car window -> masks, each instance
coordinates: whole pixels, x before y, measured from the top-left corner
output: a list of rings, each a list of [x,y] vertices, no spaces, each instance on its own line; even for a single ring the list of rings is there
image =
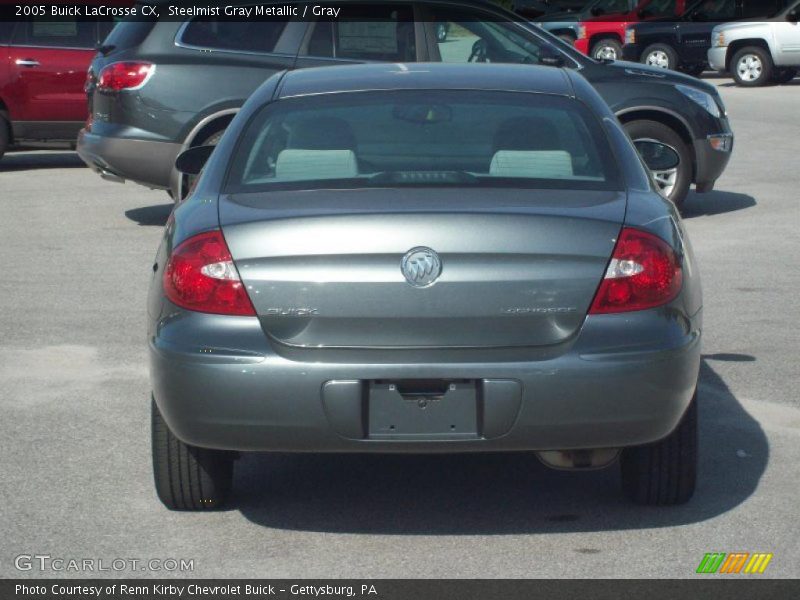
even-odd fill
[[[308,46],[307,55],[316,57],[335,58],[370,61],[415,62],[417,53],[412,7],[408,5],[348,5],[343,7],[341,15],[334,20],[320,20],[315,25]]]
[[[640,14],[642,18],[648,19],[652,18],[672,16],[678,16],[677,13],[678,4],[677,0],[653,0],[650,2],[641,4]]]
[[[625,13],[631,10],[631,0],[601,0],[591,6],[590,13],[597,15],[610,14]]]
[[[240,52],[270,53],[274,51],[280,37],[287,25],[286,21],[260,19],[242,20],[232,17],[201,17],[189,21],[179,35],[179,43],[184,46]]]
[[[601,124],[583,104],[572,99],[548,95],[511,92],[400,90],[391,92],[357,92],[289,99],[267,105],[249,123],[235,154],[228,180],[228,192],[240,192],[276,189],[310,189],[341,186],[356,187],[426,185],[539,187],[569,189],[619,189],[618,174]]]
[[[142,21],[140,17],[129,17],[119,21],[101,23],[101,34],[108,30],[108,34],[103,38],[102,34],[100,38],[104,45],[108,46],[112,46],[117,50],[129,49],[139,45],[145,40],[155,25],[155,21]]]
[[[443,7],[434,10],[433,14],[437,30],[437,43],[442,62],[449,63],[484,62],[540,64],[543,48],[552,46],[543,40],[532,35],[526,36],[512,24],[497,20],[485,19],[476,19],[476,13]],[[551,49],[550,54],[561,53]],[[443,27],[446,35],[442,35]]]
[[[0,45],[8,44],[10,40],[13,29],[14,29],[15,23],[10,21],[0,21]]]
[[[790,2],[790,0],[743,0],[742,12],[742,18],[771,18],[782,12]]]
[[[736,0],[702,0],[691,7],[687,12],[693,20],[710,22],[732,20],[737,18]],[[758,1],[763,3],[763,0],[756,0]]]
[[[20,22],[14,33],[13,44],[23,46],[90,49],[95,47],[97,40],[96,22],[92,20],[65,19],[57,21],[47,21],[36,19]]]

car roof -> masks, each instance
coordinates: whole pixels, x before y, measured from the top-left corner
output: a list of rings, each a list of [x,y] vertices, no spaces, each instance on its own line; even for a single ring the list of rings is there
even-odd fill
[[[363,91],[418,90],[428,89],[445,90],[483,90],[539,93],[575,97],[575,90],[563,69],[544,66],[497,64],[390,63],[372,63],[368,64],[301,69],[286,73],[275,95],[278,99],[318,94]],[[273,98],[260,98],[265,103]]]

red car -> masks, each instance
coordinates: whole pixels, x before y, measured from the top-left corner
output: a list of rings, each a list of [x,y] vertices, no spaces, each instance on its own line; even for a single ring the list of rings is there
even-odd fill
[[[622,58],[622,47],[624,43],[625,28],[628,24],[657,18],[678,17],[683,14],[688,4],[687,0],[618,0],[603,3],[602,9],[592,9],[592,17],[580,23],[578,27],[578,36],[574,43],[578,50],[598,60],[606,59],[615,60]]]
[[[0,157],[11,147],[47,147],[55,145],[74,147],[77,135],[87,117],[87,107],[84,86],[87,69],[99,43],[113,27],[113,23],[81,19],[50,21],[35,19],[15,22],[0,22]]]

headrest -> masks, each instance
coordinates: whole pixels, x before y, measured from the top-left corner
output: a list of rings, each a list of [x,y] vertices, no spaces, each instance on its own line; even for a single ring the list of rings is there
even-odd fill
[[[493,157],[490,167],[490,175],[501,177],[514,177],[556,179],[569,179],[574,177],[571,155],[564,150],[546,151],[507,151],[503,150],[496,153]]]
[[[287,149],[280,152],[277,159],[275,169],[275,175],[277,180],[311,180],[349,178],[358,176],[357,160],[355,153],[351,150],[342,149],[338,150],[319,150]]]

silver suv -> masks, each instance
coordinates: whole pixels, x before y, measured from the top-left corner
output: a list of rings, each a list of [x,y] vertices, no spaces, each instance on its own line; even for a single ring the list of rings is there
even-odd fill
[[[741,22],[724,24],[715,27],[712,33],[712,46],[708,53],[708,61],[711,68],[721,72],[730,72],[735,82],[741,86],[752,87],[764,85],[770,82],[785,83],[793,79],[797,74],[800,61],[800,0],[788,0],[769,20],[758,22]]]

